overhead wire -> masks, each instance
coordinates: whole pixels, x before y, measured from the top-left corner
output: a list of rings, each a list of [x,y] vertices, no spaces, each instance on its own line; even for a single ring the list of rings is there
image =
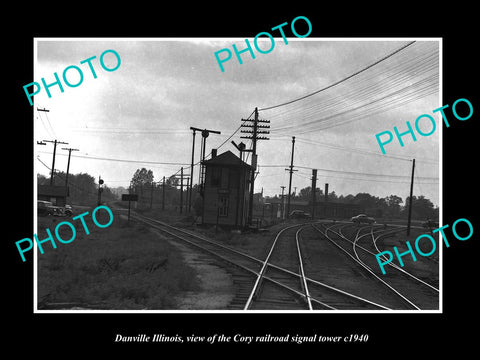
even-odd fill
[[[300,125],[304,128],[313,125],[317,125],[323,123],[359,110],[363,111],[359,114],[355,114],[353,118],[349,118],[343,121],[334,123],[330,121],[329,125],[338,125],[347,123],[361,118],[366,115],[371,116],[377,113],[394,108],[405,103],[409,102],[413,99],[418,99],[424,96],[438,91],[438,83],[433,81],[438,79],[438,75],[433,74],[427,78],[419,80],[404,87],[364,103],[359,100],[353,103],[354,107],[337,109],[337,111],[316,119],[299,123],[286,125],[282,127],[275,127],[271,132],[283,132],[299,126]],[[379,104],[377,108],[372,109],[368,106],[374,105],[385,100],[387,101]],[[306,116],[302,119],[308,118]]]
[[[191,165],[186,163],[172,162],[149,161],[145,160],[138,160],[124,159],[104,157],[86,155],[72,154],[71,153],[71,157],[90,159],[93,160],[122,162],[131,163],[140,163],[156,165]],[[45,151],[38,151],[39,153],[52,154],[51,152]],[[66,154],[58,153],[57,156],[69,156]]]
[[[422,45],[420,48],[426,54],[415,54],[406,53],[402,55],[409,57],[402,59],[396,59],[398,64],[391,64],[388,66],[375,68],[370,70],[368,76],[358,77],[350,80],[348,84],[343,84],[344,89],[337,93],[328,92],[321,95],[325,96],[327,101],[320,102],[313,99],[276,110],[273,114],[277,118],[296,111],[304,111],[305,107],[310,103],[318,110],[328,110],[336,105],[344,103],[345,98],[349,98],[357,93],[364,94],[370,89],[378,89],[383,93],[389,86],[394,85],[402,80],[412,72],[416,73],[423,71],[434,70],[435,63],[430,62],[438,62],[438,47],[433,48],[433,52],[426,46]],[[371,82],[372,78],[380,79],[384,81]],[[423,68],[428,66],[428,70]]]
[[[267,117],[278,124],[270,131],[274,134],[281,134],[295,129],[298,134],[321,130],[344,124],[387,111],[438,92],[438,71],[439,51],[437,46],[426,43],[421,43],[413,49],[418,53],[412,55],[411,52],[403,52],[401,60],[395,57],[396,63],[390,64],[384,63],[382,67],[368,67],[371,71],[358,77],[347,77],[348,83],[343,84],[343,90],[337,93],[331,91],[322,93],[322,98],[310,97],[320,92],[316,91],[308,95],[309,99],[300,102],[305,96],[295,100],[295,104],[289,105],[293,102],[284,103],[279,110],[276,106],[261,109],[277,109],[272,112],[268,112]],[[412,73],[417,79],[414,83],[412,80]],[[382,81],[372,81],[372,79],[381,79]],[[332,87],[326,86],[322,91]],[[301,126],[301,132],[298,131]]]
[[[46,118],[44,119],[41,114],[41,111],[38,110],[38,106],[36,109],[37,115],[37,120],[39,117],[44,128],[47,132],[50,137],[53,138],[57,138],[57,137],[53,128],[48,118],[48,116],[46,112],[45,114]],[[48,124],[48,128],[47,126],[46,124]]]
[[[365,71],[387,59],[406,48],[416,42],[415,41],[411,41],[398,49],[376,61],[360,70],[336,82],[325,87],[303,96],[296,99],[279,104],[272,106],[259,109],[261,111],[267,110],[279,107],[299,101],[319,93],[324,91],[344,82],[353,77]]]

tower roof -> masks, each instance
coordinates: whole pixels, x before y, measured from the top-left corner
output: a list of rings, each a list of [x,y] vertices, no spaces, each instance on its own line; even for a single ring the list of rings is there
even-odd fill
[[[235,155],[230,151],[227,151],[214,157],[208,160],[203,161],[202,163],[207,166],[229,166],[244,167],[251,168],[251,166],[243,161],[237,156]]]

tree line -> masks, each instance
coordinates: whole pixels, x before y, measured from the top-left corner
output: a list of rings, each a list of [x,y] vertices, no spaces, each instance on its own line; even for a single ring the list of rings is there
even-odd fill
[[[328,193],[327,201],[336,203],[357,204],[366,211],[369,215],[379,217],[395,217],[402,218],[407,217],[409,201],[408,195],[405,200],[398,196],[393,194],[382,198],[366,193],[362,193],[343,195],[338,195],[333,191]],[[416,196],[412,196],[412,217],[417,219],[438,218],[439,214],[439,208],[434,205],[431,200],[422,195]],[[309,186],[302,189],[290,198],[294,201],[305,201],[310,203],[312,199],[312,188]],[[325,196],[322,189],[316,188],[316,201],[325,201]]]
[[[79,205],[90,205],[96,203],[98,199],[98,188],[99,184],[96,182],[95,178],[87,173],[81,173],[77,174],[69,174],[68,179],[69,194],[67,203]],[[114,200],[117,198],[108,185],[104,184],[101,186],[102,195],[101,193],[102,202],[110,200]],[[66,172],[56,172],[55,175],[53,185],[56,186],[65,186]],[[50,185],[50,178],[41,174],[37,174],[37,185]]]

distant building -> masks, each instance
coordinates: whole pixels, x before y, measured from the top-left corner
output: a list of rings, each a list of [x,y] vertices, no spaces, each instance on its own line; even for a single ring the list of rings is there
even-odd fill
[[[364,212],[364,209],[360,205],[356,204],[341,203],[331,202],[315,202],[315,217],[318,218],[324,217],[343,218],[350,218]]]
[[[322,218],[349,218],[365,211],[359,204],[353,204],[334,202],[327,202],[323,201],[315,203],[314,217],[319,219]],[[271,214],[276,213],[276,217],[280,218],[283,205],[286,212],[286,199],[282,206],[282,200],[277,198],[272,198],[268,200],[270,208],[266,210],[267,213],[271,212]],[[311,202],[307,201],[291,200],[290,213],[294,210],[302,210],[312,214],[312,206]],[[289,216],[285,213],[285,217]]]
[[[201,162],[205,167],[205,179],[203,191],[203,207],[202,220],[203,224],[215,224],[239,227],[243,227],[247,225],[248,217],[249,190],[249,181],[252,169],[251,166],[244,162],[230,151],[217,155],[216,149],[212,149],[212,159]]]
[[[42,185],[38,185],[37,192],[37,196],[38,200],[50,201],[55,206],[62,206],[62,207],[66,205],[66,198],[68,195],[68,190],[66,186],[58,186]]]

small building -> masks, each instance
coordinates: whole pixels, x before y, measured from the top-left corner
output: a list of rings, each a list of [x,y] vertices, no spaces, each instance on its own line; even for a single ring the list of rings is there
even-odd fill
[[[37,192],[37,200],[51,201],[54,206],[58,206],[63,207],[66,205],[66,199],[68,195],[68,188],[65,186],[38,185]]]
[[[203,203],[202,224],[214,224],[238,227],[243,227],[247,225],[248,219],[249,187],[249,182],[252,170],[251,166],[244,162],[230,151],[217,155],[216,149],[212,149],[212,158],[201,163],[205,166],[205,177],[203,191]]]

